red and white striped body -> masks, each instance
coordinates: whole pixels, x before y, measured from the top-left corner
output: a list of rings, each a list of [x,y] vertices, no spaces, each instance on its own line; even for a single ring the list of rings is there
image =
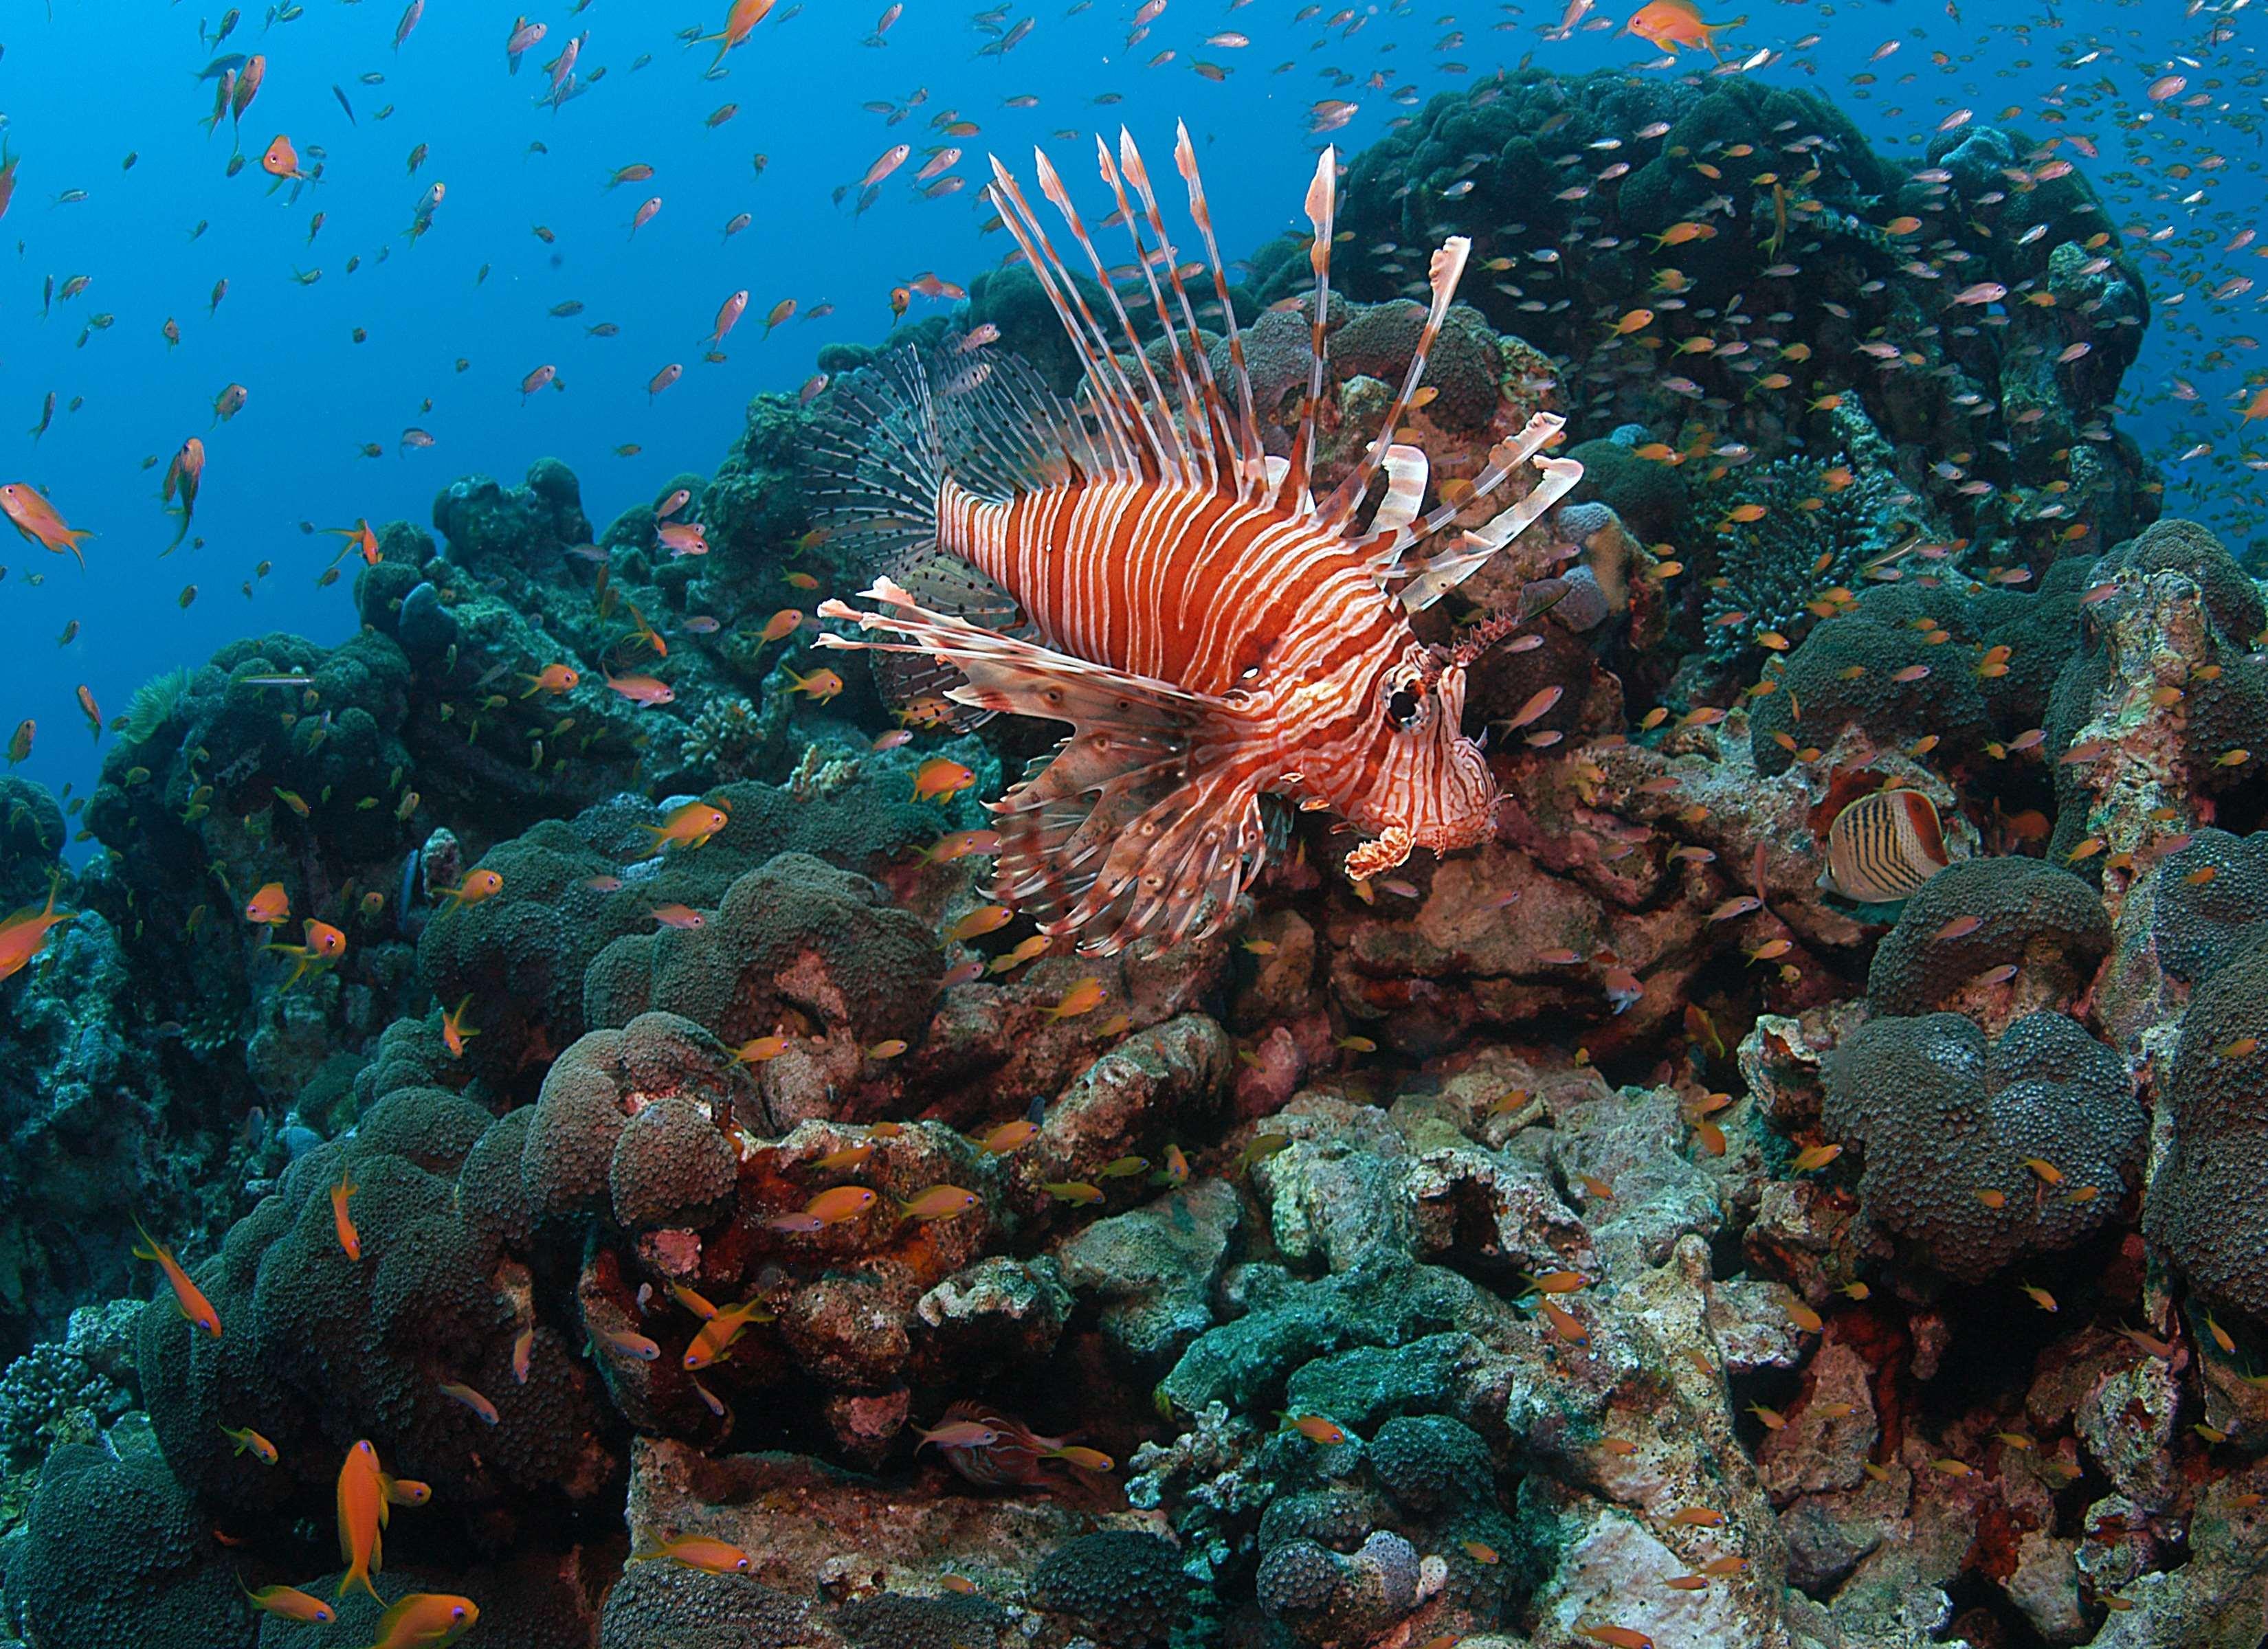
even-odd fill
[[[1043,644],[1064,653],[1227,700],[1241,712],[1219,730],[1204,766],[1226,766],[1255,787],[1338,813],[1371,835],[1398,828],[1404,843],[1442,851],[1486,839],[1494,791],[1484,762],[1459,731],[1464,672],[1453,666],[1421,687],[1420,644],[1356,541],[1316,529],[1312,515],[1154,482],[1109,480],[1038,490],[996,503],[947,482],[939,490],[939,546],[983,571],[1012,596]],[[1388,696],[1404,686],[1418,688],[1423,725],[1396,723],[1381,710]]]

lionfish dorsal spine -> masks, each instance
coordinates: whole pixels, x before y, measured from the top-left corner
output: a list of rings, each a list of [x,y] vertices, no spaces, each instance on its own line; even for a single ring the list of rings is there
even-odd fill
[[[1203,346],[1196,312],[1144,161],[1130,132],[1122,126],[1119,139],[1119,170],[1142,205],[1159,247],[1158,255],[1181,313],[1183,332],[1176,336],[1160,302],[1160,321],[1172,344],[1174,365],[1183,380],[1185,395],[1193,388],[1202,411],[1192,410],[1192,420],[1205,431],[1204,448],[1212,488],[1241,498],[1244,490],[1234,458],[1241,444]],[[1233,325],[1233,307],[1223,298],[1223,311]],[[1159,289],[1153,274],[1149,282],[1154,299]],[[1134,237],[1138,249],[1142,243],[1138,232]]]
[[[1385,494],[1372,519],[1368,537],[1370,541],[1399,535],[1418,516],[1430,474],[1429,462],[1421,448],[1390,443],[1385,446],[1381,460],[1388,482]]]
[[[1431,304],[1396,398],[1362,459],[1317,511],[1317,526],[1326,533],[1344,530],[1370,484],[1422,381],[1432,349],[1445,321],[1469,256],[1470,241],[1463,237],[1450,237],[1435,251],[1430,262]]]
[[[1270,480],[1268,459],[1262,440],[1241,331],[1229,291],[1226,267],[1220,254],[1209,206],[1185,122],[1176,122],[1175,166],[1186,184],[1191,217],[1203,239],[1220,309],[1238,404],[1233,431],[1240,499],[1248,503],[1263,494],[1272,496],[1276,483]]]
[[[1112,216],[1123,223],[1134,247],[1136,265],[1141,271],[1169,358],[1177,392],[1186,485],[1217,490],[1219,474],[1210,413],[1192,376],[1181,335],[1168,309],[1152,255],[1127,192],[1126,184],[1103,136],[1095,136],[1099,175],[1112,190],[1117,209]],[[1168,404],[1167,393],[1152,368],[1147,350],[1134,350],[1156,405],[1162,409]],[[1172,250],[1161,223],[1157,223],[1158,258],[1167,263],[1170,277]],[[1119,303],[1114,289],[1113,305]]]
[[[1310,377],[1289,473],[1293,511],[1303,517],[1313,513],[1311,483],[1318,429],[1318,412],[1327,373],[1330,249],[1335,232],[1336,161],[1336,146],[1325,146],[1304,203],[1314,233],[1310,259],[1314,276]]]
[[[1095,345],[1096,357],[1108,372],[1093,381],[1097,397],[1115,397],[1130,425],[1140,431],[1144,443],[1137,448],[1141,476],[1152,482],[1170,477],[1186,485],[1192,478],[1184,447],[1162,401],[1162,392],[1145,398],[1125,372],[1108,330],[1099,321],[1051,244],[1044,241],[1050,256],[1057,259],[1057,273]],[[1096,282],[1108,298],[1119,325],[1119,335],[1153,390],[1157,389],[1155,377],[1108,269],[1057,170],[1043,151],[1034,151],[1035,175],[1043,196],[1056,207],[1073,239],[1086,256]]]
[[[1015,178],[997,157],[990,157],[995,180],[989,193],[993,203],[1040,283],[1079,358],[1113,468],[1130,473],[1140,473],[1139,439],[1130,409],[1110,390],[1110,379],[1096,353],[1100,332],[1088,314],[1084,327],[1071,307],[1075,301],[1083,314],[1086,308],[1037,217],[1033,213]]]

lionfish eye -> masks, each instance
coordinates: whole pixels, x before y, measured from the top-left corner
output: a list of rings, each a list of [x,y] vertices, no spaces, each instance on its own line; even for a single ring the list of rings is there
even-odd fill
[[[1389,692],[1385,706],[1388,718],[1396,727],[1406,729],[1418,720],[1423,710],[1422,699],[1412,688],[1403,686]]]

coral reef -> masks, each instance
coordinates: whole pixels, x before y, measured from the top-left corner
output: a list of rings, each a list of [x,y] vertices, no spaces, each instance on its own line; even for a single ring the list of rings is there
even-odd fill
[[[1313,476],[1328,489],[1359,462],[1405,372],[1432,246],[1469,233],[1474,263],[1392,441],[1425,460],[1418,506],[1483,526],[1472,484],[1535,413],[1563,412],[1583,484],[1419,621],[1420,652],[1534,619],[1471,661],[1463,704],[1497,797],[1485,840],[1355,880],[1331,819],[1267,804],[1268,863],[1204,938],[1087,955],[992,894],[993,802],[1060,730],[1005,715],[965,726],[812,637],[875,570],[814,518],[806,458],[856,374],[901,346],[1012,350],[1066,393],[1079,360],[1029,267],[998,268],[875,346],[830,344],[805,395],[756,397],[719,459],[595,528],[565,466],[460,481],[365,543],[351,638],[250,637],[146,687],[116,723],[75,876],[61,857],[74,813],[33,785],[0,779],[0,884],[76,912],[0,990],[6,1214],[0,1220],[0,1591],[29,1649],[241,1649],[374,1638],[383,1605],[419,1590],[473,1599],[481,1642],[527,1649],[1342,1649],[1650,1642],[1661,1649],[2250,1643],[2263,1593],[2268,1034],[2268,679],[2261,588],[2228,547],[2157,510],[2156,478],[2110,416],[2150,310],[2088,182],[2008,129],[1968,121],[1894,160],[1820,98],[1746,75],[1553,77],[1526,67],[1416,108],[1346,173]],[[1309,247],[1282,236],[1229,286],[1269,454],[1291,453],[1314,364]],[[1841,810],[1887,784],[1929,799],[1953,859],[1899,905],[1856,903],[1822,885]],[[341,1463],[367,1442],[392,1505],[373,1592],[340,1591]],[[273,1584],[334,1599],[331,1625],[258,1617],[247,1592]],[[1206,291],[1193,344],[1226,380],[1227,328]],[[1127,371],[1170,362],[1139,293]],[[136,1214],[170,1247],[154,1269],[126,1258]],[[1953,270],[2007,298],[1948,306]]]

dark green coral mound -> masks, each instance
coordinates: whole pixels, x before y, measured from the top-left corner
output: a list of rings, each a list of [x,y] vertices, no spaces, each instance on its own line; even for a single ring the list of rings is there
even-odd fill
[[[2192,1290],[2262,1326],[2268,1326],[2268,1211],[2260,1191],[2268,1182],[2268,945],[2256,943],[2214,972],[2198,990],[2182,1022],[2180,1046],[2165,1093],[2173,1125],[2172,1141],[2152,1181],[2144,1211],[2144,1231],[2154,1246],[2186,1277]]]
[[[154,1454],[138,1454],[119,1460],[92,1446],[65,1445],[48,1457],[33,1498],[26,1533],[9,1567],[7,1592],[11,1612],[39,1649],[250,1649],[256,1623],[210,1535],[206,1514]]]
[[[1856,725],[1879,747],[1937,736],[1948,757],[1975,751],[1992,729],[1977,671],[1982,651],[1951,626],[1967,627],[1957,594],[1942,588],[1934,591],[1886,589],[1867,592],[1853,612],[1820,622],[1776,674],[1778,688],[1756,701],[1751,717],[1751,755],[1760,772],[1777,776],[1793,764],[1798,748],[1830,748],[1845,728]],[[1935,631],[1915,624],[1916,617],[1933,619],[1945,628]],[[1941,632],[1949,639],[1934,643],[1928,638]]]
[[[600,1625],[599,1649],[794,1649],[811,1641],[811,1606],[738,1573],[712,1574],[660,1561],[633,1563],[608,1594]]]
[[[843,1637],[858,1649],[990,1649],[1010,1622],[1007,1611],[990,1599],[971,1594],[929,1596],[896,1593],[885,1593],[846,1603],[836,1612],[836,1623]]]
[[[2160,965],[2169,977],[2192,987],[2202,983],[2261,936],[2260,923],[2268,919],[2268,832],[2242,837],[2206,827],[2191,833],[2189,843],[2162,861],[2154,881],[2152,935]]]
[[[1906,902],[1896,925],[1876,949],[1867,983],[1869,1006],[1877,1015],[1914,1017],[1955,1008],[1980,975],[2010,966],[2018,971],[2010,985],[2033,1001],[2066,1005],[2080,994],[2112,945],[2111,924],[2097,890],[2083,879],[2038,859],[2007,856],[1963,861],[1940,872]]]
[[[1864,1148],[1860,1202],[1867,1219],[1905,1241],[1919,1259],[1958,1282],[1980,1282],[2025,1255],[2070,1248],[2111,1223],[2139,1167],[2146,1123],[2123,1061],[2066,1016],[2038,1012],[2018,1019],[1993,1042],[1973,1020],[1955,1013],[1874,1020],[1840,1046],[1827,1066],[1822,1121],[1829,1136]],[[2083,1199],[2061,1193],[2085,1188],[2093,1192]]]
[[[1077,1537],[1055,1547],[1042,1559],[1032,1579],[1032,1597],[1041,1609],[1075,1618],[1102,1642],[1124,1648],[1165,1641],[1189,1609],[1189,1586],[1176,1547],[1160,1536],[1130,1529],[1112,1529]]]
[[[1570,449],[1568,456],[1583,466],[1584,475],[1571,497],[1577,502],[1600,501],[1613,509],[1632,533],[1646,541],[1660,541],[1675,537],[1688,507],[1688,488],[1677,467],[1638,456],[1635,443],[1609,438],[1582,442]]]
[[[413,1542],[475,1517],[491,1537],[508,1538],[520,1515],[552,1516],[600,1496],[619,1479],[620,1461],[608,1451],[594,1379],[531,1294],[529,1262],[503,1245],[526,1216],[497,1217],[510,1191],[482,1144],[491,1129],[521,1130],[439,1089],[411,1087],[384,1096],[350,1140],[310,1150],[195,1273],[225,1326],[217,1340],[192,1329],[163,1298],[143,1314],[138,1358],[144,1398],[169,1464],[212,1513],[233,1519],[327,1517],[342,1453],[355,1438],[370,1438],[390,1472],[432,1484],[436,1501],[403,1535]],[[277,1446],[275,1467],[235,1451],[220,1428],[254,1425]],[[346,1207],[359,1236],[359,1257],[349,1256],[336,1230],[331,1191],[344,1181],[354,1186]],[[453,1381],[486,1395],[500,1415],[493,1428],[440,1389]],[[525,1382],[515,1373],[514,1340],[531,1329]]]

